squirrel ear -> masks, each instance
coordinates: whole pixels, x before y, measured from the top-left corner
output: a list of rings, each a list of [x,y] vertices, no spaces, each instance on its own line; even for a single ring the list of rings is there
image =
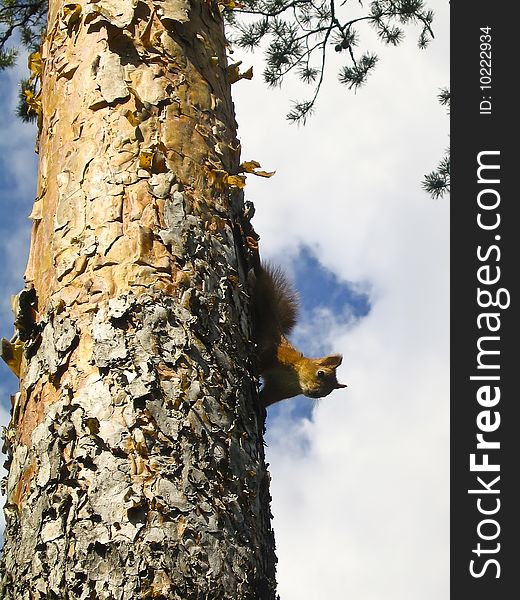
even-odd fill
[[[338,354],[334,354],[328,356],[321,359],[320,360],[320,364],[324,366],[335,368],[339,366],[342,362],[342,355]]]

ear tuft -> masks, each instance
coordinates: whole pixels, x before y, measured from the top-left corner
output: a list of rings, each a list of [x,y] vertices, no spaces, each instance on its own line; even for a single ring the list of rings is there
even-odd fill
[[[320,364],[324,366],[335,368],[337,368],[342,362],[343,357],[339,354],[335,354],[327,356],[321,359],[320,360]]]

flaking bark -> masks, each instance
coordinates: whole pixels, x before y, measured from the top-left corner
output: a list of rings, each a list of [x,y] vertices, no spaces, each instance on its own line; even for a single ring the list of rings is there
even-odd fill
[[[215,2],[176,0],[102,0],[71,4],[50,1],[48,32],[43,44],[42,104],[38,195],[31,215],[34,225],[26,282],[36,293],[24,323],[19,393],[13,398],[12,418],[4,439],[10,467],[6,493],[6,538],[1,567],[0,597],[10,600],[57,599],[275,599],[275,555],[270,519],[268,480],[262,445],[264,409],[259,406],[255,380],[251,376],[251,347],[247,286],[247,251],[242,248],[242,234],[251,234],[240,190],[230,183],[239,171],[240,158],[225,55],[225,41],[220,10]]]

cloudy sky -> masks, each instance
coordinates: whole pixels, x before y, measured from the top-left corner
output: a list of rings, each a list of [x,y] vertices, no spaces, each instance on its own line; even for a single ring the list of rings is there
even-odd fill
[[[277,170],[272,180],[249,177],[246,194],[256,205],[254,225],[261,238],[261,256],[285,266],[302,294],[302,319],[293,338],[310,356],[339,351],[345,355],[338,379],[349,386],[316,403],[306,398],[291,399],[269,409],[267,438],[278,562],[279,592],[282,600],[441,600],[449,598],[449,422],[448,418],[449,368],[449,201],[432,199],[420,189],[421,177],[435,167],[449,143],[446,111],[437,102],[438,89],[449,85],[448,1],[429,0],[436,13],[434,41],[426,51],[418,51],[413,28],[400,48],[383,49],[371,35],[366,36],[368,49],[378,52],[380,61],[365,87],[354,94],[337,82],[338,57],[332,54],[316,111],[304,128],[288,124],[285,118],[292,101],[310,95],[299,82],[288,80],[280,89],[268,90],[262,80],[260,57],[235,51],[234,59],[255,67],[255,78],[236,83],[233,88],[244,160],[257,159],[266,170]],[[30,206],[35,194],[34,129],[17,122],[13,114],[16,73],[0,74],[0,106],[4,117],[0,125],[0,334],[10,336],[13,328],[8,297],[22,287],[21,277],[27,256]],[[7,423],[9,393],[15,393],[15,382],[2,363],[0,367],[1,421]]]
[[[419,187],[423,175],[433,169],[449,144],[449,119],[436,98],[440,88],[449,86],[449,6],[446,0],[434,0],[436,38],[426,51],[418,51],[413,30],[400,48],[383,49],[369,35],[367,47],[380,55],[380,61],[365,87],[353,94],[337,82],[334,56],[315,112],[304,128],[286,123],[291,100],[305,99],[310,93],[298,82],[287,82],[278,90],[267,90],[261,79],[262,65],[249,54],[240,55],[245,66],[255,65],[255,78],[235,84],[234,94],[244,159],[257,159],[266,170],[277,170],[272,180],[250,179],[246,194],[256,204],[255,227],[261,238],[261,255],[288,268],[303,296],[304,319],[294,338],[311,356],[334,351],[345,355],[339,379],[349,386],[314,405],[312,400],[297,398],[269,409],[266,454],[272,476],[274,526],[277,544],[279,590],[282,600],[417,600],[443,600],[449,595],[449,200],[434,201]]]

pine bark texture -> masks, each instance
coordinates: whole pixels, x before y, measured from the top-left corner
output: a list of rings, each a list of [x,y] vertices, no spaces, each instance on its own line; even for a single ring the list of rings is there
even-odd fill
[[[50,0],[47,34],[42,49],[42,110],[38,148],[40,157],[38,195],[31,215],[34,225],[26,281],[36,298],[24,304],[15,321],[24,344],[19,393],[13,397],[12,419],[4,437],[9,466],[6,494],[6,538],[0,575],[0,598],[8,600],[275,599],[274,541],[270,521],[268,478],[263,451],[264,409],[259,406],[255,380],[251,375],[251,347],[247,284],[247,251],[240,250],[248,225],[238,178],[240,160],[220,9],[213,0],[83,0],[78,4]]]

